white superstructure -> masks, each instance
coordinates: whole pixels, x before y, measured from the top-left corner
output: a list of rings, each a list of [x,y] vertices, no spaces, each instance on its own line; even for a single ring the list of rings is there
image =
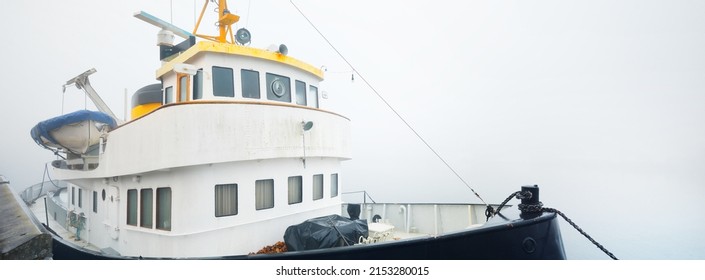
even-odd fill
[[[344,180],[339,163],[350,158],[350,121],[341,115],[318,108],[319,83],[324,79],[321,70],[295,59],[280,51],[269,51],[218,40],[195,42],[163,59],[163,66],[156,72],[160,85],[147,87],[133,98],[132,120],[108,132],[91,151],[83,154],[67,153],[67,159],[52,162],[56,179],[70,182],[68,189],[69,230],[86,242],[105,252],[129,256],[158,257],[201,257],[248,254],[281,240],[286,227],[314,217],[340,213],[341,201],[340,196]]]

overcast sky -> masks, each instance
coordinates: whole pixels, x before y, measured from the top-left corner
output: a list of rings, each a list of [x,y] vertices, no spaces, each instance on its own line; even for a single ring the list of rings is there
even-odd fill
[[[539,184],[545,206],[561,209],[619,257],[634,259],[705,259],[705,224],[695,220],[705,209],[705,87],[705,1],[326,1],[298,0],[297,4],[358,70],[488,203],[498,203],[524,184]],[[83,108],[86,101],[81,91],[70,87],[63,96],[60,87],[69,79],[93,67],[99,71],[90,77],[93,85],[117,114],[123,116],[125,88],[131,94],[140,87],[156,82],[154,72],[159,67],[156,28],[132,17],[133,12],[144,10],[190,31],[194,23],[194,5],[200,10],[201,1],[175,1],[170,13],[170,1],[8,1],[0,12],[0,23],[5,32],[0,54],[0,122],[2,128],[0,170],[16,188],[41,182],[44,163],[53,159],[52,154],[33,143],[28,131],[39,121]],[[353,160],[345,163],[342,178],[346,191],[367,189],[376,201],[478,202],[471,192],[385,107],[355,73],[345,64],[287,1],[231,1],[230,9],[243,16],[238,27],[247,27],[253,34],[252,46],[265,48],[271,44],[287,44],[291,56],[328,69],[322,90],[328,93],[322,105],[352,118]],[[562,229],[568,255],[573,258],[607,258],[563,222]],[[208,21],[202,31],[214,30]]]

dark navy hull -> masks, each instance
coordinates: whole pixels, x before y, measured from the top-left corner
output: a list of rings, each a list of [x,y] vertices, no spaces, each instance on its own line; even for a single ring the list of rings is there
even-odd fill
[[[538,217],[530,219],[507,219],[502,216],[496,216],[488,223],[480,227],[442,235],[434,237],[427,237],[365,245],[273,254],[225,256],[197,259],[288,259],[311,260],[469,260],[499,260],[510,259],[519,260],[542,259],[566,259],[558,222],[557,215],[550,213],[544,213]],[[80,260],[103,259],[141,259],[138,257],[126,257],[97,253],[83,249],[63,240],[54,234],[53,253],[55,259],[76,259]]]

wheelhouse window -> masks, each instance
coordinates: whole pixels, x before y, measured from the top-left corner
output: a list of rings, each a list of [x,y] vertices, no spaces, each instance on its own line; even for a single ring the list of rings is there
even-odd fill
[[[171,210],[172,206],[171,201],[172,201],[171,194],[171,188],[166,187],[164,188],[157,188],[156,193],[157,197],[156,204],[156,228],[163,230],[171,230]]]
[[[293,176],[288,178],[288,204],[294,204],[301,203],[302,201],[302,176]]]
[[[306,94],[306,85],[303,81],[296,80],[295,84],[296,96],[296,104],[301,105],[307,105]]]
[[[256,210],[260,210],[272,208],[274,207],[274,179],[268,179],[266,180],[257,180],[255,184],[255,188]]]
[[[215,186],[215,217],[229,216],[238,214],[238,184],[221,184]]]
[[[313,175],[313,200],[318,200],[323,198],[323,174],[315,174],[317,175]]]
[[[331,193],[331,197],[337,197],[338,195],[338,175],[337,173],[335,174],[331,174],[331,180],[330,185]]]
[[[266,73],[267,93],[267,99],[269,100],[285,102],[291,102],[290,78],[270,73]]]
[[[138,199],[137,194],[137,190],[135,189],[131,189],[127,191],[127,219],[126,224],[131,225],[137,226],[137,203]]]
[[[214,96],[227,97],[234,97],[234,88],[233,69],[224,67],[212,66],[213,80],[213,92]]]
[[[164,92],[165,96],[164,103],[165,104],[173,103],[175,99],[174,100],[174,96],[173,87],[169,86],[171,87],[167,87]]]
[[[245,69],[241,69],[242,93],[243,97],[246,98],[260,99],[260,85],[259,72]]]
[[[153,228],[152,222],[153,196],[153,189],[140,189],[140,226],[146,228]]]
[[[72,187],[71,190],[71,201],[72,205],[73,205],[77,204],[74,202],[76,202],[75,195],[75,187]]]
[[[203,73],[202,69],[199,69],[196,74],[195,74],[193,79],[192,100],[198,100],[203,98]]]
[[[310,85],[309,88],[308,96],[308,100],[310,104],[310,106],[317,108],[319,108],[318,97],[318,89],[316,86]]]

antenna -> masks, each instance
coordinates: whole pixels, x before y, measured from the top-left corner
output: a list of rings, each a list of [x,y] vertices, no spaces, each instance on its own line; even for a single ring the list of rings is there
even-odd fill
[[[175,35],[181,37],[185,39],[189,39],[191,37],[195,35],[178,27],[172,24],[158,18],[150,14],[143,11],[134,13],[134,17],[135,17],[162,29],[170,31]]]

